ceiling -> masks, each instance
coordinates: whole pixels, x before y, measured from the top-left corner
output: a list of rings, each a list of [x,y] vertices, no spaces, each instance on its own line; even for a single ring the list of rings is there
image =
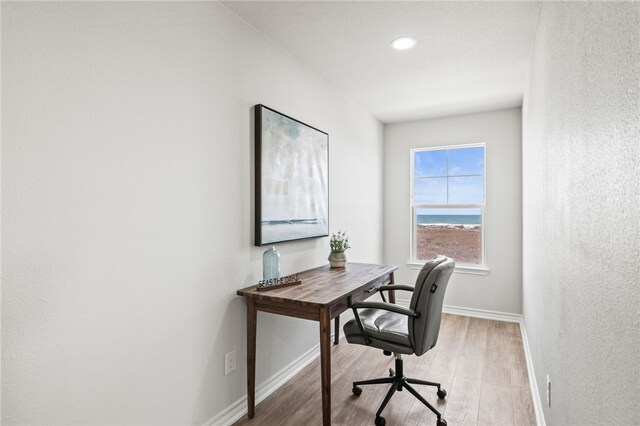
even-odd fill
[[[223,4],[278,44],[308,67],[354,100],[382,122],[387,123],[521,105],[527,68],[535,32],[539,2],[504,2],[482,1],[477,2],[323,1],[228,1]],[[417,40],[416,48],[408,51],[395,51],[390,46],[391,40],[402,35],[409,35]]]

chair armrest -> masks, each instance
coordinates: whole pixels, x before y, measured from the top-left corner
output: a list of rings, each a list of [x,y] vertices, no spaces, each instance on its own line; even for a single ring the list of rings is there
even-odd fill
[[[414,291],[414,287],[406,285],[399,285],[394,284],[390,285],[385,285],[378,287],[378,291],[403,290],[412,292]]]
[[[411,309],[406,307],[394,304],[381,302],[364,302],[357,302],[352,304],[352,308],[355,310],[365,308],[372,308],[385,310],[412,317],[416,318],[420,315]]]
[[[401,285],[391,284],[389,285],[385,285],[378,287],[378,290],[383,301],[386,303],[387,301],[383,293],[381,292],[385,291],[402,290],[413,292],[415,288],[407,285]]]

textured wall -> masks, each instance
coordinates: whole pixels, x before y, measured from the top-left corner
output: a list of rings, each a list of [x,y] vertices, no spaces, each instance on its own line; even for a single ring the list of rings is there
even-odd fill
[[[538,385],[547,423],[561,425],[640,424],[640,343],[639,320],[640,286],[640,178],[639,155],[640,3],[606,2],[542,3],[524,106],[523,187],[523,311]],[[552,406],[546,404],[546,373],[550,376],[552,387]]]
[[[447,290],[445,304],[452,306],[517,314],[521,313],[521,157],[521,108],[510,109],[385,125],[384,135],[385,171],[384,258],[386,263],[399,265],[396,282],[413,284],[419,271],[408,267],[407,263],[410,259],[410,234],[411,224],[410,201],[410,149],[417,148],[476,143],[486,143],[486,175],[485,248],[486,263],[491,271],[485,276],[455,273]]]
[[[365,111],[317,77],[219,3],[2,2],[2,424],[202,424],[245,394],[245,302],[235,295],[236,289],[256,283],[261,275],[261,248],[252,247],[253,206],[252,105],[261,102],[330,133],[331,228],[348,229],[353,247],[349,252],[351,260],[382,261],[382,126]],[[315,323],[259,313],[257,380],[263,382],[318,343],[318,327]],[[328,238],[279,245],[285,274],[327,263]],[[224,353],[238,349],[237,371],[224,377]]]

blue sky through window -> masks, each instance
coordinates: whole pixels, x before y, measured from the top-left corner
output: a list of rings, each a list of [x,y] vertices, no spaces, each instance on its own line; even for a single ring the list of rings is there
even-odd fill
[[[438,150],[436,151],[424,151],[416,152],[414,158],[414,175],[416,178],[421,177],[438,177],[447,176],[447,155],[446,150]]]
[[[448,176],[471,175],[484,175],[484,147],[471,147],[469,148],[461,148],[448,150]]]
[[[419,151],[414,152],[414,204],[484,204],[484,147],[452,148],[451,149]]]

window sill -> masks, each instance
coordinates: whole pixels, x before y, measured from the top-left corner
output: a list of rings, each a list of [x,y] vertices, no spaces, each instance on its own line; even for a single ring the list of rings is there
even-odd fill
[[[458,265],[455,265],[454,273],[468,274],[473,275],[480,275],[485,276],[489,274],[490,270],[487,266]],[[421,269],[425,262],[410,261],[406,263],[410,269],[414,269],[418,270]]]

